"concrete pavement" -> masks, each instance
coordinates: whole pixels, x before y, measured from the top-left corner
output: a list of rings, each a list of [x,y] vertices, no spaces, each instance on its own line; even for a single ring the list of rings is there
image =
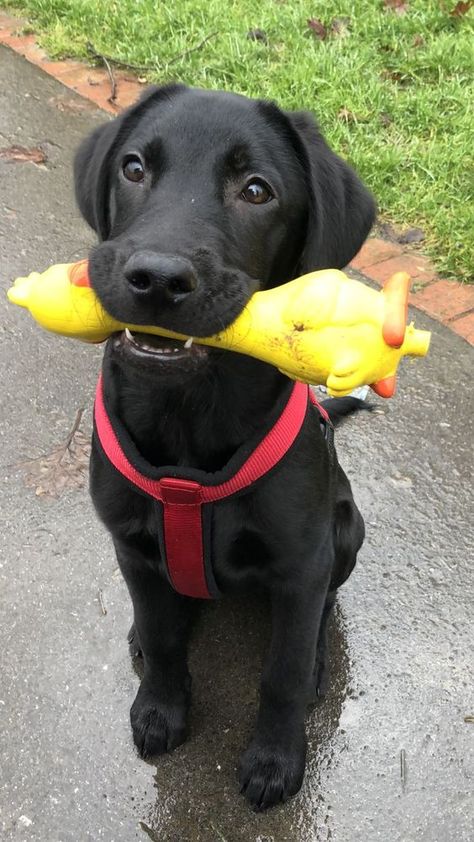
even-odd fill
[[[398,397],[377,405],[378,413],[352,420],[336,435],[340,459],[349,474],[367,525],[367,538],[355,573],[341,591],[332,633],[332,682],[328,699],[308,716],[309,765],[301,796],[283,807],[255,817],[238,794],[234,770],[254,719],[260,666],[249,658],[257,641],[265,641],[268,620],[254,603],[226,603],[207,605],[193,644],[191,663],[195,686],[190,741],[154,766],[138,760],[132,748],[127,714],[138,684],[124,641],[132,617],[129,600],[114,559],[110,541],[95,518],[85,488],[68,490],[55,499],[36,496],[15,463],[50,451],[66,437],[79,407],[86,407],[83,428],[88,430],[93,390],[102,351],[44,334],[23,312],[8,305],[2,293],[0,327],[2,527],[0,531],[0,832],[2,840],[38,840],[42,842],[131,842],[148,838],[162,842],[433,842],[471,842],[474,822],[474,725],[464,718],[474,715],[472,620],[474,589],[472,579],[472,390],[473,348],[443,326],[418,313],[417,325],[433,330],[432,350],[427,360],[404,363]],[[0,274],[2,291],[15,276],[54,262],[84,256],[93,238],[80,220],[72,198],[71,158],[77,142],[105,116],[8,50],[0,46],[0,147],[42,145],[48,157],[44,167],[0,160]]]

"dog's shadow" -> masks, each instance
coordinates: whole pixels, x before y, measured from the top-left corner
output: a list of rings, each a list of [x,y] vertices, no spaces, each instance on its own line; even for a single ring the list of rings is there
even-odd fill
[[[223,840],[227,842],[252,842],[256,839],[297,841],[295,821],[301,826],[298,816],[306,799],[298,799],[264,814],[254,815],[239,792],[236,775],[239,756],[249,740],[257,711],[262,660],[270,635],[269,611],[260,600],[245,598],[206,604],[201,612],[190,648],[190,669],[193,676],[193,698],[188,741],[171,754],[158,759],[155,778],[157,794],[156,803],[149,806],[148,815],[142,826],[151,839],[174,842],[209,842]],[[329,632],[330,683],[327,698],[308,710],[307,729],[309,742],[308,765],[305,787],[315,791],[319,784],[318,755],[327,767],[328,746],[337,726],[347,690],[349,665],[342,613],[337,604]],[[133,658],[136,673],[141,674],[141,660]]]

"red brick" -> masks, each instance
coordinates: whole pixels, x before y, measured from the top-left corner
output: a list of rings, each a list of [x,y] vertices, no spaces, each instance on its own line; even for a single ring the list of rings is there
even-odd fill
[[[74,73],[80,73],[86,66],[82,63],[70,60],[51,61],[45,57],[39,64],[40,68],[50,75],[62,81],[64,77],[67,77]]]
[[[95,103],[101,108],[115,114],[137,100],[142,90],[140,83],[125,79],[120,75],[116,74],[116,99],[112,104],[109,100],[111,89],[110,79],[107,72],[101,69],[89,68],[84,64],[76,68],[72,68],[71,72],[61,73],[60,81],[79,94]]]
[[[35,52],[39,50],[36,39],[34,34],[18,34],[15,38],[15,48],[25,54],[29,54],[32,49]]]
[[[405,271],[410,275],[412,282],[418,285],[423,284],[427,284],[436,279],[436,273],[432,265],[427,258],[420,255],[402,254],[400,256],[391,258],[380,263],[366,268],[364,272],[367,276],[383,285],[394,273],[401,271]]]
[[[6,12],[7,11],[0,10],[0,30],[16,30],[25,24],[19,17],[15,17]]]
[[[60,80],[65,84],[82,96],[93,102],[102,109],[116,115],[119,111],[117,104],[107,101],[111,93],[111,86],[108,77],[103,79],[100,83],[91,85],[90,80],[86,77],[82,77],[75,79],[72,75],[66,80]]]
[[[9,46],[22,55],[27,55],[31,49],[36,49],[35,36],[31,34],[25,35],[18,35],[17,33],[6,30],[0,30],[0,36],[1,42]]]
[[[118,81],[117,96],[118,103],[120,108],[125,108],[134,103],[139,97],[143,91],[143,85],[137,81],[129,78],[125,78]]]
[[[449,325],[452,330],[463,337],[472,345],[474,345],[474,313],[471,313],[463,317],[450,322]]]
[[[95,68],[91,68],[85,64],[79,64],[75,62],[71,62],[71,66],[67,69],[60,68],[60,81],[69,87],[77,89],[83,85],[87,90],[91,85],[91,81],[101,81],[102,72]],[[53,72],[54,76],[54,63],[50,62]]]
[[[14,38],[8,29],[6,29],[0,28],[0,43],[2,43],[10,46],[12,41],[14,40]]]
[[[378,238],[370,238],[364,244],[361,249],[351,262],[350,266],[363,272],[365,268],[402,254],[403,251],[400,245],[382,240]]]
[[[474,286],[465,285],[452,281],[441,280],[426,287],[422,290],[410,295],[410,303],[437,319],[446,323],[474,308]]]

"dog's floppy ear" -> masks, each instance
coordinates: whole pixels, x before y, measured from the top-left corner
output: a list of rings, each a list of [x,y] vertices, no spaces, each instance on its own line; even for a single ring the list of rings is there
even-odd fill
[[[118,117],[94,130],[79,146],[74,162],[74,176],[76,200],[82,214],[87,222],[96,232],[102,241],[110,235],[110,169],[109,165],[118,142],[122,142],[139,117],[157,100],[170,97],[180,90],[184,90],[184,86],[177,84],[171,84],[161,87],[153,86],[147,89],[138,102],[126,110]]]
[[[311,201],[306,240],[299,268],[301,274],[317,269],[332,268],[344,268],[359,250],[367,236],[374,222],[376,209],[374,199],[350,166],[335,154],[326,143],[312,115],[306,112],[291,112],[287,115],[301,145],[299,158],[306,170]]]
[[[116,119],[100,126],[82,141],[76,153],[74,161],[74,176],[76,201],[81,212],[87,223],[98,235],[101,240],[106,239],[109,232],[109,216],[108,205],[109,199],[107,161],[117,135],[121,118]]]

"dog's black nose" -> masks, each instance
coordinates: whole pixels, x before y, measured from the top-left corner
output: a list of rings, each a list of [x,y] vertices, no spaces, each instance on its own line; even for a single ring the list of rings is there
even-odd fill
[[[124,268],[124,274],[134,294],[144,298],[161,297],[173,304],[178,303],[193,292],[196,288],[198,281],[192,264],[186,259],[182,257],[157,253],[150,251],[141,251],[133,254],[127,261]]]

